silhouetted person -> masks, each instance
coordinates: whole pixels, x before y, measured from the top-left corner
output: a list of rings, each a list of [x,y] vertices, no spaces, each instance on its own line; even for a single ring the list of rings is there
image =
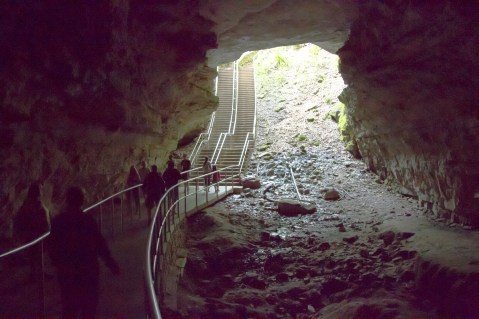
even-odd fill
[[[189,177],[189,172],[188,172],[191,168],[191,161],[187,158],[187,154],[183,154],[183,158],[181,162],[180,161],[181,171],[181,176],[184,181],[186,181],[184,185],[185,189],[185,193],[188,193],[188,183],[187,181]]]
[[[221,177],[220,173],[217,169],[216,165],[213,165],[212,168],[212,173],[213,171],[212,178],[212,183],[214,184],[215,192],[219,192],[219,184]]]
[[[139,216],[140,210],[139,188],[135,188],[127,192],[126,195],[128,205],[130,214],[133,214],[132,206],[133,206],[132,202],[134,202],[135,207],[134,212],[136,212]],[[126,188],[128,188],[132,187],[141,183],[140,175],[139,174],[136,168],[132,165],[130,168],[126,183]]]
[[[117,262],[112,258],[106,242],[99,230],[97,223],[91,215],[83,212],[81,208],[84,201],[83,191],[78,187],[72,187],[67,190],[66,197],[66,205],[62,212],[53,219],[50,240],[50,247],[51,259],[57,270],[62,302],[62,318],[74,318],[78,316],[85,318],[94,318],[98,304],[99,290],[99,256],[105,264],[115,275],[119,275],[119,268]]]
[[[22,205],[14,218],[14,236],[20,244],[25,244],[36,239],[50,230],[50,217],[48,212],[41,201],[41,184],[38,182],[33,182],[28,189],[27,195]],[[30,280],[33,280],[38,277],[41,271],[41,246],[38,244],[26,250],[31,267]]]
[[[209,162],[209,158],[206,156],[204,159],[203,166],[202,164],[203,174],[207,174],[211,172],[211,163]],[[208,176],[204,176],[205,191],[206,190],[207,192],[210,184],[211,176],[211,175],[206,175]]]
[[[170,163],[173,163],[173,166],[175,166],[175,162],[174,161],[172,153],[171,155],[170,153],[169,158],[167,162],[167,167],[169,167]]]
[[[141,182],[143,182],[146,177],[150,172],[150,170],[146,167],[146,163],[143,159],[140,164],[140,168],[138,170],[138,174],[139,172]]]
[[[168,197],[170,205],[174,203],[178,198],[178,185],[177,187],[178,182],[181,178],[181,174],[178,169],[175,168],[173,162],[168,161],[168,165],[167,169],[163,172],[163,177],[165,184],[167,190],[171,188],[173,189],[170,192]]]
[[[165,185],[164,181],[162,177],[158,172],[156,165],[152,165],[152,171],[148,174],[143,182],[143,186],[142,186],[144,193],[146,197],[145,202],[147,208],[148,216],[148,224],[152,223],[151,222],[151,210],[154,206],[158,204],[161,198],[165,192]]]
[[[187,158],[187,154],[183,154],[183,158],[180,164],[181,166],[181,176],[183,180],[187,180],[189,176],[189,174],[187,171],[191,169],[191,161]]]

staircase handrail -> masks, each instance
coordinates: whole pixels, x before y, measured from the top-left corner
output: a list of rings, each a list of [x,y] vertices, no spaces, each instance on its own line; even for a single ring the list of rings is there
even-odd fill
[[[208,127],[206,133],[201,133],[198,138],[193,149],[189,158],[192,163],[196,160],[198,154],[201,149],[202,144],[208,141],[209,141],[213,125],[215,120],[216,112],[213,112],[210,117],[210,119]]]
[[[215,148],[212,156],[211,161],[212,164],[216,164],[219,157],[223,148],[224,142],[225,141],[227,136],[231,134],[227,133],[223,133],[225,132],[221,133],[219,137]]]
[[[252,139],[251,136],[253,136],[253,141],[254,139],[254,133],[248,132],[245,138],[245,143],[244,141],[243,147],[238,164],[239,168],[240,168],[240,172],[242,171],[245,160],[249,149],[250,140]]]
[[[166,231],[171,229],[175,222],[175,212],[172,208],[177,207],[176,211],[178,215],[178,219],[180,218],[179,205],[180,201],[185,200],[185,215],[187,214],[186,209],[186,197],[198,194],[198,181],[203,179],[205,176],[212,175],[219,171],[225,173],[232,172],[231,168],[239,166],[237,165],[232,165],[222,169],[198,176],[192,178],[181,182],[175,186],[179,188],[182,185],[191,185],[194,180],[197,189],[193,192],[189,192],[177,199],[172,203],[167,204],[167,200],[173,188],[168,189],[161,199],[156,207],[153,217],[151,227],[149,233],[146,247],[145,270],[145,275],[146,295],[147,301],[145,305],[147,314],[154,318],[158,319],[162,318],[158,301],[159,290],[155,286],[155,282],[157,282],[159,259],[163,253],[163,243],[167,240]],[[232,173],[230,177],[222,178],[221,183],[227,187],[226,181],[230,181],[232,186],[235,177],[240,175]],[[197,200],[193,212],[199,208]],[[208,192],[206,192],[206,203],[208,203]]]
[[[234,134],[236,126],[237,115],[238,95],[238,86],[239,88],[238,81],[238,72],[239,74],[238,67],[238,61],[233,62],[233,84],[232,105],[232,109],[228,131],[228,133],[233,134]]]
[[[254,93],[254,111],[253,128],[253,132],[251,133],[255,134],[256,133],[257,119],[257,104],[256,87],[256,77],[254,63],[253,65],[253,75]]]

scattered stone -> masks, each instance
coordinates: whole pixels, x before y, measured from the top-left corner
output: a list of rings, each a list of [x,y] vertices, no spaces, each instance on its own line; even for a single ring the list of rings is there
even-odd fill
[[[334,278],[332,278],[327,281],[323,283],[321,291],[322,296],[323,295],[329,296],[331,295],[342,291],[348,288],[349,286],[347,282]]]
[[[393,231],[387,231],[380,234],[379,235],[379,239],[382,239],[384,243],[385,246],[387,246],[391,244],[394,240],[396,235],[395,234]]]
[[[242,185],[244,188],[255,189],[259,189],[261,186],[261,182],[258,178],[252,177],[247,177],[246,179],[242,180]]]
[[[360,256],[367,259],[368,258],[370,257],[369,252],[369,251],[365,249],[361,249],[360,252]]]
[[[330,249],[331,245],[328,242],[324,242],[320,244],[318,248],[321,251],[325,251]]]
[[[286,282],[290,279],[289,278],[288,274],[287,274],[283,272],[282,273],[278,273],[275,277],[276,281],[281,282]]]
[[[277,201],[278,209],[278,213],[283,216],[287,216],[289,217],[301,215],[312,214],[316,212],[316,208],[314,204],[311,204],[291,199],[282,199]]]
[[[359,236],[355,235],[356,236],[348,237],[343,238],[343,241],[349,244],[353,244],[355,242],[359,239]]]
[[[334,189],[330,189],[324,193],[323,198],[323,199],[328,200],[338,200],[340,197],[340,195],[338,191]]]
[[[400,240],[404,240],[408,239],[413,236],[415,235],[415,233],[409,232],[400,232],[396,234],[396,238]]]
[[[342,223],[338,225],[337,225],[339,233],[340,232],[346,232],[346,231],[345,227],[343,223]]]
[[[256,277],[245,277],[244,279],[243,277],[242,283],[244,283],[246,285],[256,289],[264,290],[266,287],[267,286],[265,281],[260,279]]]

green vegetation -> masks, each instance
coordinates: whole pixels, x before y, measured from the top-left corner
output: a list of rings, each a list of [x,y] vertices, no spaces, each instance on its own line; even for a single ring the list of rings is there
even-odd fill
[[[304,141],[306,140],[306,136],[303,134],[299,134],[298,137],[298,141],[301,141],[299,142]]]
[[[340,139],[344,144],[346,149],[350,152],[356,157],[360,156],[360,155],[356,141],[352,133],[351,127],[348,121],[348,118],[345,109],[345,105],[341,103],[341,108],[340,115],[338,121],[338,125],[340,133]]]
[[[258,147],[258,151],[264,152],[265,151],[268,149],[269,149],[270,146],[268,145],[263,145]]]
[[[280,106],[276,106],[274,109],[275,112],[279,112],[285,109],[285,106],[281,105]]]
[[[249,53],[244,56],[240,64],[249,63],[249,60],[253,59],[255,64],[255,69],[256,81],[258,84],[258,96],[265,96],[268,91],[273,90],[281,90],[281,86],[286,82],[288,78],[292,80],[299,80],[303,83],[310,83],[314,82],[323,83],[325,80],[325,70],[324,65],[338,62],[336,58],[313,44],[301,44],[287,47],[281,47]],[[294,69],[294,74],[290,72]]]
[[[307,117],[307,122],[314,122],[315,120],[315,118],[313,117],[309,117],[308,119]]]

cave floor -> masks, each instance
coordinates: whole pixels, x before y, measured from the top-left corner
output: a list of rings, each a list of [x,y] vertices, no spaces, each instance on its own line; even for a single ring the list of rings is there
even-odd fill
[[[439,268],[457,274],[456,281],[464,280],[470,273],[479,273],[478,232],[435,218],[414,199],[400,194],[400,187],[392,183],[384,184],[359,161],[354,159],[338,145],[305,153],[297,153],[262,162],[259,169],[262,186],[255,190],[247,190],[239,195],[232,195],[219,203],[189,218],[187,246],[188,258],[178,297],[178,309],[170,312],[173,317],[224,318],[372,318],[447,318],[435,303],[434,295],[419,293],[420,265],[433,264]],[[294,197],[293,187],[289,179],[273,171],[289,163],[296,167],[296,178],[306,200],[315,203],[317,210],[314,214],[289,217],[279,215],[274,200]],[[336,200],[323,200],[324,189],[336,188],[341,197]],[[321,177],[313,179],[301,173],[301,166],[313,172],[319,171]]]

